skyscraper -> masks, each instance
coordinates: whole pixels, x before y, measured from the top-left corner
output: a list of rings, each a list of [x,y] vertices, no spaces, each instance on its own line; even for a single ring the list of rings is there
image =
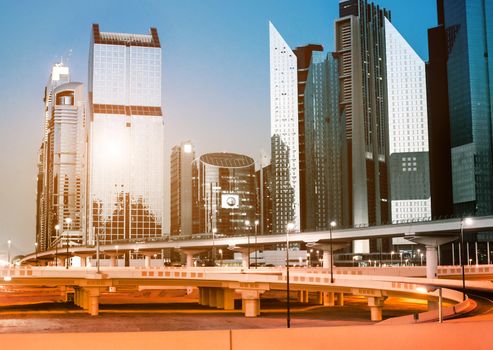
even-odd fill
[[[345,225],[360,226],[376,225],[403,220],[431,219],[429,180],[425,69],[422,61],[392,25],[390,21],[390,12],[364,0],[343,0],[339,4],[341,18],[336,21],[336,55],[339,61],[340,93],[340,107],[345,125],[345,138],[342,150],[343,158],[343,209]],[[355,252],[369,251],[368,241],[355,241],[352,246]]]
[[[252,225],[255,221],[257,200],[256,196],[255,165],[253,159],[244,155],[228,153],[207,153],[194,160],[192,173],[193,179],[193,233],[211,233],[216,232],[223,235],[243,234],[253,229]],[[246,225],[245,220],[250,220],[251,226]]]
[[[428,42],[429,60],[426,67],[428,89],[427,89],[429,137],[430,157],[430,179],[432,202],[432,214],[435,218],[452,216],[453,211],[451,156],[450,126],[449,111],[447,67],[448,52],[447,41],[447,33],[444,26],[443,7],[443,0],[437,0],[438,22],[438,26],[428,30]]]
[[[449,111],[450,115],[452,176],[454,212],[460,215],[489,215],[493,213],[493,170],[492,129],[493,113],[492,109],[493,89],[491,85],[493,80],[493,4],[487,0],[443,0],[443,23],[447,36],[448,50],[447,71]],[[441,10],[442,2],[439,2],[437,7]]]
[[[61,64],[56,64],[52,69],[51,75],[45,90],[45,127],[43,140],[40,150],[38,166],[37,197],[37,218],[36,222],[37,232],[36,240],[39,250],[51,249],[56,245],[79,244],[83,243],[83,234],[85,230],[85,202],[86,160],[86,103],[82,84],[69,82],[69,69]],[[71,219],[70,223],[66,222],[67,217]],[[56,224],[60,227],[57,231]]]
[[[306,171],[304,187],[306,198],[305,210],[306,214],[306,230],[328,230],[331,221],[342,223],[342,176],[341,172],[342,156],[342,145],[344,126],[339,111],[339,87],[338,62],[331,54],[327,55],[320,52],[314,52],[308,71],[304,93],[304,99]]]
[[[305,46],[297,47],[293,51],[297,58],[297,75],[298,97],[298,120],[299,148],[299,171],[300,193],[300,227],[302,231],[307,230],[307,216],[310,214],[307,209],[310,203],[307,200],[307,191],[305,183],[306,174],[305,125],[305,119],[304,100],[306,84],[309,72],[309,68],[313,53],[314,54],[323,51],[322,45],[310,44]]]
[[[188,235],[192,234],[192,163],[195,157],[195,153],[194,148],[191,142],[187,141],[173,147],[171,155],[170,177],[171,181],[170,192],[170,208],[171,212],[170,221],[170,235]]]
[[[89,62],[89,98],[91,113],[89,152],[89,191],[87,200],[89,204],[90,211],[87,241],[92,244],[97,233],[102,243],[139,238],[161,237],[163,224],[164,187],[163,174],[164,169],[163,144],[163,116],[161,106],[161,46],[156,28],[150,28],[150,35],[101,32],[97,23],[92,28]]]
[[[269,22],[270,62],[270,87],[271,109],[271,155],[273,220],[272,225],[273,233],[285,232],[288,223],[293,223],[296,231],[300,231],[300,196],[298,108],[297,57],[276,29],[273,24]]]

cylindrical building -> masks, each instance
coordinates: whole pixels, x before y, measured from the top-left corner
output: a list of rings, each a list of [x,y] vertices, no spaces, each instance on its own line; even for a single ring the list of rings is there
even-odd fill
[[[210,233],[215,232],[219,235],[233,235],[244,234],[249,230],[253,230],[256,212],[255,164],[253,159],[244,155],[228,153],[208,153],[194,160],[193,165],[193,233]],[[250,227],[246,225],[247,220],[251,222]]]

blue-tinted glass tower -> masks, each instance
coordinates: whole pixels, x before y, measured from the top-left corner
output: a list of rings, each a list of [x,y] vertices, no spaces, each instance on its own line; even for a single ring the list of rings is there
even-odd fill
[[[493,93],[491,86],[493,79],[493,0],[443,0],[444,25],[447,37],[448,55],[447,66],[451,139],[452,178],[454,210],[456,214],[488,215],[493,213],[493,178],[492,155],[492,111],[491,104]]]

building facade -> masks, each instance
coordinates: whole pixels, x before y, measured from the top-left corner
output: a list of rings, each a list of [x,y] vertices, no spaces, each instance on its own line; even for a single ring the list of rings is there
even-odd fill
[[[271,110],[271,135],[272,193],[273,216],[272,227],[274,233],[286,232],[287,223],[293,223],[296,231],[300,231],[300,194],[299,145],[297,61],[296,56],[271,22],[269,23],[270,61],[270,88]]]
[[[308,229],[307,224],[307,218],[310,214],[308,211],[309,202],[307,196],[307,190],[305,186],[306,180],[306,167],[305,134],[305,113],[304,102],[305,90],[309,71],[309,67],[312,59],[312,55],[323,51],[322,45],[310,44],[305,46],[297,47],[293,51],[297,59],[297,75],[298,97],[298,129],[299,143],[298,147],[299,151],[299,171],[300,193],[300,228],[303,232]]]
[[[339,2],[340,17],[336,22],[336,56],[339,61],[340,95],[340,108],[345,127],[342,151],[343,195],[343,225],[362,226],[377,225],[404,220],[429,220],[431,216],[431,200],[429,176],[426,88],[425,65],[392,25],[390,11],[363,0],[343,0]],[[357,241],[353,243],[353,252],[366,252],[370,250],[369,241]]]
[[[429,166],[428,121],[426,86],[426,69],[424,61],[420,58],[386,17],[384,21],[385,37],[386,89],[387,123],[389,176],[391,213],[391,219],[393,223],[405,222],[415,220],[431,220],[431,200]]]
[[[262,166],[261,169],[257,170],[255,175],[256,179],[257,193],[258,202],[257,200],[257,216],[259,220],[260,225],[258,234],[272,234],[272,217],[273,213],[272,200],[272,181],[271,164],[267,164],[269,165]]]
[[[331,221],[342,223],[342,176],[341,172],[342,158],[341,150],[343,131],[344,126],[340,117],[339,104],[338,62],[331,54],[327,55],[314,51],[309,69],[304,92],[305,125],[306,173],[304,185],[306,196],[305,210],[306,214],[306,229],[310,231],[327,230]]]
[[[432,216],[436,218],[451,217],[453,214],[452,178],[451,161],[451,147],[448,90],[447,65],[448,53],[447,34],[444,25],[443,0],[437,0],[438,26],[428,30],[428,42],[429,60],[426,66],[427,80],[428,123],[429,127],[430,169],[430,179],[432,202]]]
[[[192,163],[195,158],[195,151],[192,142],[188,141],[174,147],[171,154],[170,175],[170,226],[170,235],[192,235]]]
[[[192,230],[194,234],[203,233],[216,233],[220,235],[230,236],[244,234],[253,228],[252,226],[256,219],[256,210],[257,204],[254,160],[248,156],[229,153],[211,153],[205,154],[194,160],[192,171],[193,193],[193,205],[192,209],[193,221]],[[251,225],[246,225],[246,220],[250,221]]]
[[[97,233],[101,243],[108,244],[116,241],[143,238],[159,237],[163,236],[164,196],[163,115],[161,105],[161,47],[157,31],[154,27],[147,35],[121,33],[101,32],[97,23],[92,28],[89,62],[89,98],[91,113],[89,144],[89,168],[88,205],[90,213],[89,217],[87,243],[93,244]]]
[[[444,0],[443,5],[443,20],[448,43],[447,74],[451,138],[451,157],[454,212],[458,215],[491,215],[493,211],[493,193],[492,110],[493,90],[491,85],[493,81],[493,20],[490,16],[493,12],[493,4],[486,0]]]
[[[45,90],[45,127],[43,141],[39,151],[36,203],[37,201],[36,237],[37,249],[41,251],[59,246],[83,244],[83,234],[85,230],[85,202],[87,129],[86,120],[87,103],[84,96],[83,84],[69,82],[69,69],[61,64],[57,64],[53,67],[51,75]]]

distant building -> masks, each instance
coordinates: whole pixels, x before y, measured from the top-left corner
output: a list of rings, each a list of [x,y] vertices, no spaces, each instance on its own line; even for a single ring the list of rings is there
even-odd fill
[[[187,141],[173,147],[171,155],[170,178],[171,182],[170,191],[170,208],[171,212],[170,221],[170,235],[188,235],[192,234],[192,163],[195,158],[195,151],[191,142]]]
[[[432,202],[432,216],[435,218],[446,217],[453,215],[452,174],[451,163],[451,144],[448,87],[447,69],[448,49],[448,36],[444,24],[443,0],[437,1],[438,21],[438,26],[428,30],[428,40],[429,60],[426,67],[427,77],[427,91],[430,158],[430,179]]]
[[[300,184],[299,155],[298,94],[297,57],[276,29],[273,24],[269,22],[270,52],[270,86],[271,108],[271,148],[272,193],[273,215],[272,228],[274,233],[286,232],[287,223],[294,223],[296,231],[300,231]]]
[[[345,125],[345,138],[343,148],[343,225],[356,226],[378,225],[403,220],[431,220],[431,197],[429,187],[429,176],[425,68],[422,61],[392,25],[390,12],[364,0],[340,0],[339,5],[340,17],[336,22],[336,56],[339,60],[340,94],[340,108]],[[369,240],[353,242],[353,252],[362,253],[370,251]]]
[[[452,178],[454,211],[458,215],[493,215],[493,132],[492,128],[493,112],[492,104],[493,98],[493,25],[491,1],[479,0],[446,0],[438,2],[439,13],[447,36],[447,68],[448,98],[450,118]]]
[[[60,246],[82,244],[86,226],[85,203],[86,165],[86,113],[87,103],[84,97],[83,84],[69,82],[69,69],[61,64],[57,64],[53,67],[51,76],[45,90],[45,125],[44,136],[39,155],[36,203],[37,201],[36,238],[38,250],[44,250],[52,248],[56,245]],[[66,222],[67,218],[71,218],[71,222]],[[59,230],[54,229],[59,224]]]
[[[249,230],[253,230],[253,224],[256,218],[256,203],[257,205],[254,160],[248,156],[229,153],[209,153],[201,156],[194,161],[192,173],[193,180],[193,233],[214,233],[231,236],[238,234],[243,234]],[[247,219],[251,223],[249,227],[244,223]]]
[[[257,215],[260,224],[258,234],[272,234],[272,217],[273,213],[272,202],[272,182],[271,165],[269,164],[256,171],[257,197],[258,198],[257,205]]]
[[[298,97],[298,112],[299,160],[300,201],[300,229],[304,232],[307,228],[307,216],[311,214],[307,209],[310,203],[307,200],[306,177],[305,132],[305,112],[304,103],[305,89],[309,72],[309,67],[312,59],[312,55],[323,51],[323,46],[316,44],[310,44],[305,46],[297,47],[293,51],[297,59],[297,75]]]
[[[339,87],[338,62],[331,54],[327,55],[320,52],[314,52],[310,64],[304,92],[305,140],[306,168],[305,182],[303,186],[306,198],[305,210],[306,214],[306,230],[313,231],[328,229],[331,221],[342,223],[342,145],[344,126],[339,111]]]
[[[101,244],[106,244],[123,240],[158,237],[163,236],[164,194],[163,115],[161,105],[161,46],[156,28],[151,28],[149,34],[134,34],[101,32],[98,24],[93,24],[89,60],[89,99],[91,111],[91,118],[89,144],[89,188],[88,198],[90,215],[89,220],[87,243],[92,245],[95,241],[95,235],[99,234]]]

